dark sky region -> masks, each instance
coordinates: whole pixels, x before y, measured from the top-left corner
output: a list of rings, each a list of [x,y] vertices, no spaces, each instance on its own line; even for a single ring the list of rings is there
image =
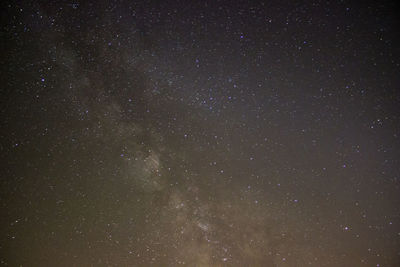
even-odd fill
[[[350,266],[400,266],[400,160],[399,156],[400,120],[400,58],[399,17],[395,1],[166,1],[10,1],[1,3],[1,75],[0,136],[1,140],[0,197],[0,265],[5,266]]]

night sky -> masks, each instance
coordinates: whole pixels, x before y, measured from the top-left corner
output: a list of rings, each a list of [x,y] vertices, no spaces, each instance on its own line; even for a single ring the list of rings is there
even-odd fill
[[[400,19],[395,1],[193,1],[15,1],[1,3],[0,202],[0,265],[5,266],[360,266],[400,266]]]

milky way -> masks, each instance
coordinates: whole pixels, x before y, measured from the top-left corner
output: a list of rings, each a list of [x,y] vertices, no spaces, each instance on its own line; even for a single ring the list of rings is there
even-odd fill
[[[400,57],[399,19],[394,1],[365,1],[358,5],[353,1],[163,1],[159,3],[147,1],[17,1],[2,3],[1,109],[0,262],[5,266],[371,266],[400,266],[400,212],[399,103]]]

